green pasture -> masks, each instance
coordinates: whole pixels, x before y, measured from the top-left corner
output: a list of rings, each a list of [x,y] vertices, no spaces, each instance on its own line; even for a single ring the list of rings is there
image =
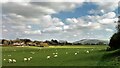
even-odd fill
[[[81,45],[83,46],[79,45],[81,46],[58,46],[42,47],[26,46],[27,47],[15,46],[8,46],[2,47],[2,65],[5,66],[119,66],[120,64],[119,59],[120,59],[118,55],[112,56],[112,55],[114,52],[118,54],[119,53],[120,55],[120,51],[116,52],[117,51],[106,51],[106,47],[108,46],[104,45],[96,45],[92,46],[88,45]],[[16,63],[10,63],[9,64],[8,59],[15,59],[16,61]],[[28,58],[31,57],[33,58],[29,61],[25,61],[22,59],[27,58]],[[57,56],[57,58],[56,56],[55,58],[53,53],[58,53]],[[48,58],[47,60],[47,56],[50,56],[49,60]],[[89,51],[89,53],[86,52]],[[74,54],[77,53],[77,55]]]

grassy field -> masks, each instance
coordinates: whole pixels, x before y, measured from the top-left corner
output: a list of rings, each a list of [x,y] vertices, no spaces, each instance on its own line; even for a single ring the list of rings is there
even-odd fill
[[[2,47],[2,65],[5,66],[119,66],[120,64],[120,63],[117,58],[117,61],[116,58],[118,56],[110,57],[108,56],[111,54],[115,52],[113,51],[105,51],[105,50],[107,46],[100,45],[92,46],[85,45],[83,46],[56,46],[44,47],[46,48],[42,47],[34,47],[32,46],[28,47],[30,46],[24,47],[14,47],[16,46],[12,47]],[[17,62],[15,63],[8,63],[8,59],[16,59]],[[33,58],[29,61],[25,61],[22,59],[27,58],[28,58],[31,57]],[[55,58],[53,53],[58,53],[57,56],[57,58],[56,56]],[[49,60],[48,58],[47,60],[47,56],[50,56]],[[76,55],[74,54],[77,53]]]

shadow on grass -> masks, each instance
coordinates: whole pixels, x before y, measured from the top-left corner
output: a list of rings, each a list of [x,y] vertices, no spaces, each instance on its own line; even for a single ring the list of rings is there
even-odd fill
[[[118,68],[118,65],[120,68],[120,49],[112,51],[106,51],[103,55],[101,59],[98,64],[98,66],[115,66],[115,68]]]

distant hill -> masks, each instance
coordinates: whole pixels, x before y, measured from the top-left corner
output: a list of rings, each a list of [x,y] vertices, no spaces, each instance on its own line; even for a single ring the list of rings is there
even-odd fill
[[[108,41],[106,40],[92,39],[84,39],[77,41],[73,42],[73,44],[94,44],[92,45],[97,44],[108,44]]]

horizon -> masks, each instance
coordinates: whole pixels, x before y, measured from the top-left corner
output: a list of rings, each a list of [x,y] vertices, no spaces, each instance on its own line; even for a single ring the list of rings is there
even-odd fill
[[[83,39],[92,39],[109,40],[110,38],[116,31],[115,26],[117,25],[114,22],[118,20],[118,1],[116,0],[113,2],[107,2],[103,0],[104,1],[90,2],[48,2],[23,2],[25,1],[19,2],[4,2],[0,3],[1,5],[2,3],[2,11],[3,11],[1,15],[2,17],[2,27],[1,25],[2,30],[0,35],[2,40],[4,38],[7,39],[26,38],[28,38],[32,40],[41,40],[41,41],[54,39],[59,40],[65,40],[71,42],[77,41]]]

